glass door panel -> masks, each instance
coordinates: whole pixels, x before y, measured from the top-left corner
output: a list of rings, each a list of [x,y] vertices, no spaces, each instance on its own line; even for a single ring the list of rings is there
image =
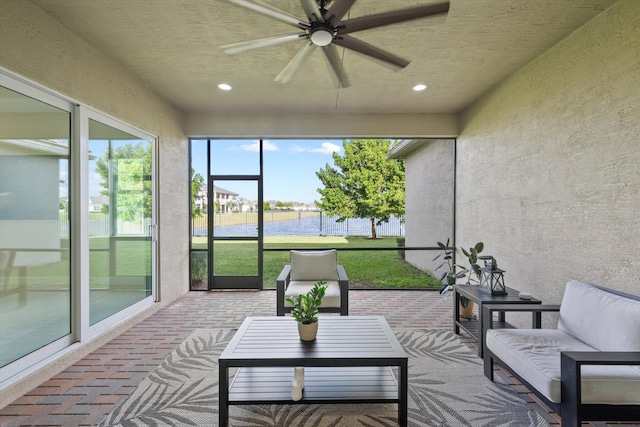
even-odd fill
[[[90,178],[89,232],[90,250],[90,325],[94,324],[152,295],[152,143],[94,120],[89,120]]]
[[[258,241],[218,240],[214,242],[214,276],[258,276]]]
[[[258,186],[258,181],[254,179],[248,180],[237,180],[226,179],[222,180],[214,180],[211,187],[213,204],[211,213],[213,224],[213,233],[215,237],[258,237],[258,204],[257,200]]]
[[[211,254],[211,266],[210,289],[260,289],[262,284],[261,275],[261,247],[262,235],[261,228],[262,212],[258,209],[259,203],[260,178],[251,176],[223,176],[218,175],[210,177],[208,188],[208,200],[212,200],[208,217]]]
[[[0,86],[0,161],[0,382],[5,379],[10,371],[2,368],[62,338],[71,334],[71,292],[69,224],[69,146],[71,123],[71,113]]]

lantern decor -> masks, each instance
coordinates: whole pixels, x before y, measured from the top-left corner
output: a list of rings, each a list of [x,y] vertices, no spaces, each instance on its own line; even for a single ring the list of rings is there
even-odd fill
[[[504,270],[498,269],[496,260],[491,256],[481,256],[477,258],[484,260],[484,267],[480,268],[481,275],[480,282],[480,286],[490,291],[492,296],[502,296],[507,295],[506,288],[504,282]]]

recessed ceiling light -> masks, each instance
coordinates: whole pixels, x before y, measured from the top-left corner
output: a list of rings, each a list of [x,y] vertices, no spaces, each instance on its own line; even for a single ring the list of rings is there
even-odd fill
[[[415,91],[422,91],[426,89],[427,87],[427,85],[423,84],[418,84],[413,87],[414,92]]]
[[[222,83],[218,85],[218,88],[222,90],[227,91],[231,90],[232,88],[229,84],[223,83]]]

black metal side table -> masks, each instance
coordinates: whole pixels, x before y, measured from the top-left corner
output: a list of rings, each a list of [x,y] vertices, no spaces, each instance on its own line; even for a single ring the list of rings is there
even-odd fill
[[[541,304],[540,300],[534,298],[528,299],[520,299],[518,290],[507,287],[507,295],[499,296],[492,296],[490,290],[473,285],[455,285],[454,289],[453,306],[453,313],[454,333],[459,334],[461,329],[467,333],[470,337],[476,341],[478,349],[478,356],[483,358],[483,349],[486,332],[489,324],[483,320],[483,305],[490,304]],[[461,296],[465,297],[478,305],[478,315],[476,320],[463,320],[460,316],[459,302]],[[492,328],[509,328],[514,326],[505,321],[505,311],[498,311],[498,321],[493,321]]]

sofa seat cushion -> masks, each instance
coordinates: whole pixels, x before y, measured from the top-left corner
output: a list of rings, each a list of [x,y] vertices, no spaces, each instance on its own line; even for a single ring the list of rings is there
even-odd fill
[[[327,288],[325,292],[325,296],[323,297],[321,307],[326,308],[332,308],[341,307],[340,287],[338,281],[326,281]],[[299,281],[291,280],[285,292],[285,298],[291,297],[293,298],[306,293],[312,289],[317,281]],[[285,300],[285,307],[289,307],[293,306],[289,302]]]
[[[551,329],[494,329],[487,332],[486,343],[488,349],[552,402],[561,403],[560,351],[598,351],[592,347],[562,331]],[[582,404],[640,404],[640,369],[635,366],[582,366]]]

